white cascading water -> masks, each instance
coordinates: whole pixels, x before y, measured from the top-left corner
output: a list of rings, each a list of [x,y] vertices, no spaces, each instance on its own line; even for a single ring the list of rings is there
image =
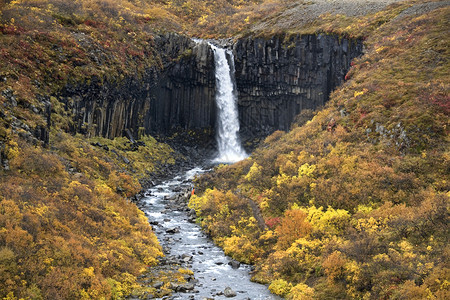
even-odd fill
[[[226,49],[220,48],[208,42],[214,53],[216,85],[216,103],[218,111],[217,136],[218,148],[219,152],[217,158],[213,161],[224,163],[233,163],[244,159],[248,156],[242,146],[238,137],[239,127],[239,122],[237,104],[237,95],[235,89],[235,85],[233,81],[234,75],[234,58],[232,52]],[[231,67],[227,59],[227,54],[230,55]]]

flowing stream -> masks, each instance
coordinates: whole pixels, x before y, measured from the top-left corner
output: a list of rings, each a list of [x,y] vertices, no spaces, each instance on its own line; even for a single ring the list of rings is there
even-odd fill
[[[279,299],[268,291],[267,287],[250,281],[251,266],[240,264],[225,256],[222,250],[218,247],[202,232],[200,226],[194,223],[191,215],[186,207],[175,203],[180,199],[179,195],[190,191],[192,187],[192,177],[205,171],[199,168],[195,168],[181,175],[155,186],[147,191],[144,198],[140,200],[140,207],[145,213],[153,227],[166,255],[164,259],[167,264],[174,264],[193,270],[195,281],[182,292],[174,293],[172,297],[162,299]],[[226,288],[233,291],[237,296],[227,298],[224,293]]]
[[[208,43],[214,52],[216,85],[216,103],[218,111],[217,136],[218,148],[219,152],[215,161],[223,163],[232,163],[242,160],[248,156],[242,146],[238,137],[239,129],[239,121],[237,103],[237,95],[234,75],[235,71],[234,64],[234,59],[232,51],[222,48],[216,46],[211,43]]]
[[[139,203],[139,207],[143,210],[152,225],[164,251],[165,257],[162,261],[162,267],[186,268],[194,271],[194,277],[186,275],[186,283],[177,284],[171,288],[177,293],[162,299],[225,299],[229,298],[240,299],[279,299],[268,291],[266,286],[251,282],[249,274],[251,267],[232,260],[204,234],[195,222],[195,217],[186,206],[186,199],[192,187],[192,180],[195,175],[205,172],[200,168],[195,168],[149,189]],[[234,78],[234,60],[232,52],[208,43],[214,53],[216,82],[216,103],[218,112],[217,135],[218,148],[219,152],[214,162],[227,163],[236,162],[248,157],[241,144],[238,136],[239,130],[239,123],[237,105],[237,96]],[[203,41],[194,40],[199,43]]]

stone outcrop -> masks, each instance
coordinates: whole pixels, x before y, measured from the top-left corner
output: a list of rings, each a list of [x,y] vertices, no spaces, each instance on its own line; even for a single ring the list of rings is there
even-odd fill
[[[173,36],[158,39],[157,50],[173,54],[164,59],[166,63],[154,89],[148,115],[148,121],[143,124],[150,133],[173,133],[174,129],[189,130],[208,129],[212,132],[216,122],[215,99],[214,54],[206,43],[198,43],[178,37],[174,42]],[[173,53],[180,53],[178,57],[174,57]]]
[[[206,132],[212,138],[216,121],[214,59],[213,52],[206,43],[197,43],[186,37],[174,34],[168,34],[155,38],[155,46],[160,62],[146,69],[145,73],[140,76],[128,76],[120,80],[102,80],[93,77],[89,84],[68,85],[56,96],[66,105],[66,109],[72,112],[73,122],[72,131],[91,135],[99,135],[110,138],[123,135],[127,128],[136,137],[142,133],[157,135],[170,135],[176,132],[189,131]],[[270,39],[256,38],[246,38],[237,41],[231,46],[235,54],[236,79],[239,98],[239,116],[241,124],[241,136],[246,139],[264,136],[278,129],[288,130],[294,118],[302,109],[319,107],[327,101],[331,91],[342,82],[353,58],[362,53],[362,42],[327,35],[307,35],[289,37],[277,36]]]
[[[169,34],[155,38],[155,47],[160,54],[160,67],[153,66],[148,68],[142,76],[127,76],[123,79],[110,81],[93,78],[88,84],[68,85],[58,95],[59,100],[65,104],[67,110],[71,111],[73,118],[73,124],[72,131],[79,132],[92,136],[98,135],[110,138],[123,135],[128,128],[135,136],[141,133],[164,135],[169,135],[179,130],[203,130],[207,129],[212,132],[215,122],[214,88],[215,84],[213,53],[206,44],[197,44],[188,38],[174,34]]]
[[[234,45],[237,87],[239,92],[239,108],[241,129],[243,137],[264,136],[276,130],[288,130],[296,115],[303,109],[315,109],[323,105],[328,99],[331,91],[343,82],[345,76],[350,66],[351,60],[362,53],[362,42],[328,35],[305,35],[287,38],[282,36],[277,36],[270,39],[256,38],[246,38],[240,40]]]

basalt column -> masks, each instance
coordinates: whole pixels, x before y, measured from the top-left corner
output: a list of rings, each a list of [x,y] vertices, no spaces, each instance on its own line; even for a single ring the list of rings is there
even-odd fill
[[[180,130],[206,130],[212,133],[216,122],[216,110],[214,98],[215,94],[214,57],[212,50],[204,43],[196,43],[190,40],[181,40],[172,38],[161,38],[157,44],[158,50],[164,53],[180,53],[178,57],[168,60],[159,78],[157,86],[152,91],[152,97],[146,120],[145,127],[148,133],[155,134],[172,134]],[[185,45],[179,44],[184,41]]]
[[[110,76],[106,78],[92,78],[87,82],[69,84],[55,95],[72,117],[71,130],[91,136],[99,135],[110,138],[123,135],[128,131],[137,136],[138,132],[154,135],[163,135],[170,136],[175,133],[190,131],[203,132],[204,142],[213,141],[216,127],[216,112],[215,95],[216,85],[214,59],[214,53],[206,43],[196,43],[187,37],[174,34],[167,34],[155,37],[154,44],[150,46],[155,53],[155,63],[151,65],[141,74],[133,74]],[[306,35],[290,37],[276,36],[270,39],[250,38],[241,39],[231,46],[235,59],[235,74],[238,97],[238,105],[241,137],[245,140],[265,136],[278,129],[288,130],[296,115],[303,109],[310,108],[314,109],[324,104],[328,99],[330,92],[342,82],[350,66],[351,60],[362,53],[362,43],[335,36],[319,35]]]
[[[82,133],[88,136],[101,136],[112,138],[123,135],[129,130],[136,138],[139,132],[154,135],[171,135],[176,132],[183,131],[201,131],[211,135],[212,140],[214,136],[213,132],[216,121],[215,103],[214,99],[215,91],[214,58],[212,50],[205,44],[197,44],[187,37],[174,34],[169,34],[155,37],[155,45],[151,46],[157,54],[155,64],[148,67],[144,73],[139,75],[131,75],[107,79],[93,78],[88,82],[69,84],[55,96],[63,103],[72,116],[71,131]]]
[[[239,97],[239,115],[241,127],[241,136],[245,139],[264,136],[276,130],[288,130],[296,115],[303,109],[314,109],[321,106],[328,100],[330,92],[343,82],[345,75],[349,68],[352,59],[362,53],[362,43],[335,36],[323,35],[306,35],[287,38],[282,36],[277,36],[270,39],[256,38],[247,38],[238,40],[234,46],[236,70],[236,80]]]

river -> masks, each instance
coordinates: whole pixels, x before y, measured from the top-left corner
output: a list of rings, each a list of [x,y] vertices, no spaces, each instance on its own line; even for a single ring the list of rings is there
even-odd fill
[[[177,293],[162,299],[279,299],[268,291],[267,287],[250,281],[251,266],[237,263],[225,255],[221,248],[217,247],[210,238],[203,233],[199,225],[193,223],[192,217],[186,209],[181,206],[174,204],[176,197],[183,191],[189,190],[192,186],[192,180],[195,175],[205,172],[199,168],[195,168],[149,189],[140,201],[139,205],[148,218],[164,250],[166,256],[165,261],[174,264],[180,264],[181,267],[191,269],[194,273],[194,286],[188,287],[186,291]],[[231,290],[236,296],[227,298],[224,294],[226,287],[229,295]]]

